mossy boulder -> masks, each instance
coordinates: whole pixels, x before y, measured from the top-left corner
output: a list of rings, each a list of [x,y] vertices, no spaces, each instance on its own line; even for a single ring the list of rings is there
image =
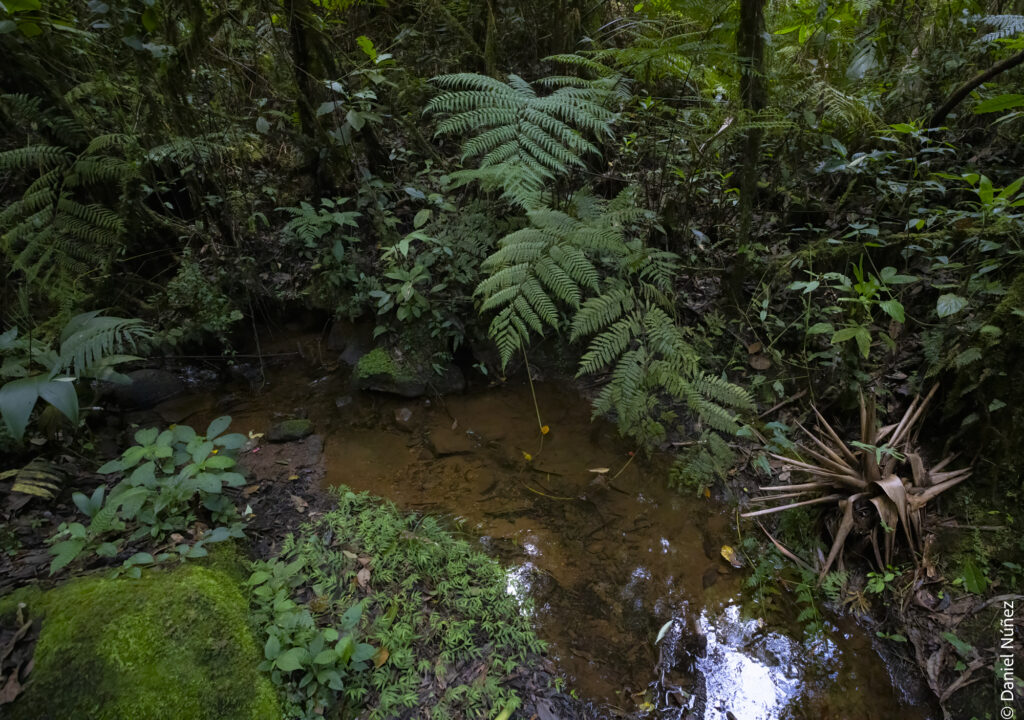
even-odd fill
[[[29,617],[44,616],[28,689],[12,704],[4,707],[4,717],[13,720],[62,720],[73,717],[94,720],[277,720],[281,715],[276,693],[267,676],[257,669],[263,656],[248,623],[248,607],[237,580],[226,571],[189,565],[170,571],[149,571],[140,579],[79,578],[50,591],[22,590],[0,600],[0,615],[13,613],[19,601],[26,603]]]
[[[465,389],[465,379],[458,367],[450,363],[438,371],[429,361],[404,356],[396,350],[377,348],[361,356],[355,368],[355,384],[360,389],[391,394],[409,398],[419,397],[430,391],[442,395],[460,392]]]
[[[307,437],[313,433],[313,424],[309,419],[301,418],[285,420],[271,427],[267,435],[267,439],[271,442],[290,442],[300,440]]]

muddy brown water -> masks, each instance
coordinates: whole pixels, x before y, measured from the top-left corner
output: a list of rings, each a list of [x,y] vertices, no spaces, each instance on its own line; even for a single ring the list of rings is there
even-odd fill
[[[509,591],[522,597],[559,670],[579,696],[628,712],[665,703],[649,689],[659,675],[657,633],[668,621],[676,621],[667,635],[694,651],[691,667],[668,672],[665,681],[686,690],[707,692],[704,720],[725,720],[730,712],[738,720],[925,720],[936,716],[893,667],[880,659],[872,635],[848,619],[828,618],[828,637],[811,642],[797,628],[762,618],[744,582],[746,574],[721,560],[720,547],[737,541],[729,508],[705,499],[682,496],[666,487],[667,464],[635,458],[610,424],[592,420],[589,404],[565,384],[537,383],[535,389],[542,422],[551,429],[542,439],[529,386],[513,383],[444,398],[411,400],[351,390],[346,377],[308,376],[298,367],[268,373],[267,384],[258,390],[233,388],[228,394],[207,394],[194,419],[225,412],[234,416],[234,430],[264,432],[274,420],[294,414],[309,416],[324,439],[326,481],[383,496],[405,509],[440,514],[452,519],[453,527],[508,567]],[[686,717],[678,710],[652,717]]]

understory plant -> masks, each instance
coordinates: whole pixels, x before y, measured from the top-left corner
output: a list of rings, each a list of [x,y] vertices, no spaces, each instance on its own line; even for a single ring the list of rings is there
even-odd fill
[[[874,508],[868,527],[860,529],[869,535],[879,570],[884,571],[891,564],[899,528],[916,563],[923,536],[924,509],[928,502],[970,477],[972,469],[945,470],[955,457],[951,455],[928,468],[917,444],[917,434],[927,405],[937,391],[937,384],[924,398],[916,396],[899,421],[879,428],[876,423],[874,396],[860,396],[860,440],[844,442],[833,428],[814,407],[820,429],[816,435],[797,423],[810,444],[795,444],[793,453],[795,458],[771,453],[787,469],[808,475],[813,479],[806,483],[760,486],[762,494],[756,501],[793,500],[789,503],[744,513],[740,517],[755,517],[818,504],[837,504],[841,514],[830,551],[819,571],[819,583],[823,580],[841,554],[847,539],[857,524],[855,516],[868,507]]]
[[[119,364],[141,359],[125,353],[138,351],[153,335],[141,320],[102,315],[100,310],[74,315],[59,332],[57,348],[49,336],[30,333],[19,338],[19,328],[13,327],[0,335],[0,382],[0,412],[9,433],[16,440],[21,440],[38,401],[42,399],[66,417],[76,430],[79,422],[79,404],[75,384],[80,379],[88,378],[124,383],[130,382],[128,378],[113,369]]]
[[[285,540],[278,561],[257,565],[250,580],[252,604],[267,635],[266,662],[290,703],[305,717],[329,715],[338,707],[372,720],[416,715],[423,708],[431,708],[431,718],[509,717],[521,700],[509,683],[545,649],[528,622],[530,607],[508,591],[509,577],[493,560],[450,535],[435,518],[401,514],[391,503],[340,486],[335,492],[339,505]]]
[[[287,563],[276,558],[266,562],[256,562],[247,583],[250,593],[253,620],[265,631],[264,658],[259,669],[269,672],[272,680],[282,691],[289,716],[311,720],[322,717],[326,711],[336,705],[341,694],[346,688],[347,676],[365,671],[380,654],[372,645],[355,641],[363,608],[361,603],[354,604],[335,618],[320,601],[314,604],[320,612],[316,616],[310,605],[298,602],[293,597],[295,590],[308,580],[302,558]]]
[[[134,436],[136,444],[125,450],[120,458],[107,462],[98,469],[101,474],[121,473],[122,478],[108,493],[105,485],[98,486],[89,497],[82,492],[73,494],[74,505],[89,518],[89,523],[63,522],[50,540],[52,559],[50,574],[58,572],[86,551],[104,558],[116,558],[127,546],[140,543],[156,552],[138,551],[123,561],[122,568],[130,577],[139,577],[141,566],[177,558],[182,560],[206,556],[205,544],[244,536],[234,503],[222,493],[225,487],[238,487],[244,483],[244,475],[231,469],[237,464],[233,454],[247,441],[241,433],[224,434],[232,419],[228,415],[212,420],[203,436],[183,424],[161,431],[156,428],[140,429]],[[183,534],[190,531],[201,516],[217,527],[195,534],[193,543],[185,542]]]

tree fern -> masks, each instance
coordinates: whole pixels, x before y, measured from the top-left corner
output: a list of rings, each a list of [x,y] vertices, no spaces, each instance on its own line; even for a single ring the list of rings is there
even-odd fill
[[[120,213],[108,206],[112,199],[119,198],[128,182],[138,177],[137,165],[126,155],[135,147],[134,139],[123,134],[98,135],[90,140],[76,119],[43,111],[38,101],[21,95],[0,95],[0,107],[9,118],[18,118],[34,112],[31,127],[43,127],[49,135],[66,145],[31,143],[0,154],[0,171],[16,177],[31,176],[23,195],[0,211],[0,225],[4,230],[2,248],[14,269],[23,272],[27,279],[47,288],[51,297],[66,299],[76,277],[109,266],[121,246],[126,229]]]
[[[565,212],[541,207],[528,212],[529,226],[505,236],[482,267],[490,275],[477,286],[482,312],[497,311],[489,329],[504,363],[547,329],[560,330],[567,315],[571,341],[590,340],[580,359],[579,375],[606,374],[607,381],[594,402],[595,412],[614,416],[622,432],[648,443],[662,441],[678,418],[676,408],[684,407],[709,428],[732,433],[738,429],[737,412],[754,407],[749,395],[740,388],[701,370],[700,357],[672,316],[671,289],[677,261],[670,253],[649,248],[626,233],[647,216],[634,206],[632,192],[626,191],[610,203],[581,192]]]
[[[1024,15],[1005,14],[1001,15],[972,16],[971,20],[982,26],[986,26],[993,29],[978,39],[978,43],[987,43],[1002,39],[1024,34]]]
[[[597,147],[586,136],[605,136],[616,115],[605,105],[620,84],[618,78],[604,77],[593,81],[567,77],[552,77],[541,80],[538,84],[555,90],[545,95],[539,94],[527,81],[516,75],[510,75],[507,84],[483,75],[461,73],[436,77],[432,81],[446,91],[429,102],[424,112],[448,116],[438,124],[435,135],[469,136],[462,144],[463,160],[478,159],[479,169],[453,173],[455,181],[479,180],[487,186],[502,188],[510,200],[523,207],[534,207],[541,188],[549,181],[569,172],[572,167],[585,167],[584,156],[598,154]]]
[[[643,215],[622,197],[609,204],[581,193],[569,212],[538,208],[528,212],[529,226],[505,236],[499,242],[498,250],[485,260],[482,269],[490,275],[477,286],[476,294],[482,297],[482,312],[498,310],[489,330],[499,348],[503,367],[518,349],[529,345],[530,333],[543,334],[544,327],[557,328],[560,323],[558,302],[572,310],[578,309],[585,294],[598,292],[600,276],[596,259],[604,257],[625,258],[629,252],[619,224]]]

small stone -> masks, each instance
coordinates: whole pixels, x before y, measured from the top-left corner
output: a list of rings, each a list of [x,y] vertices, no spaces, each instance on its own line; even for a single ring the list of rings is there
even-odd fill
[[[307,437],[313,433],[313,426],[310,420],[303,418],[282,421],[273,426],[267,434],[267,439],[271,442],[279,443],[300,440]]]
[[[338,409],[344,408],[350,405],[353,401],[352,395],[346,395],[336,399],[335,404]]]
[[[709,567],[704,573],[702,577],[702,583],[704,590],[716,584],[719,578],[718,568],[714,567]]]
[[[476,443],[463,431],[454,431],[447,427],[441,427],[431,430],[430,440],[436,455],[440,456],[469,453],[473,451]]]
[[[394,410],[394,417],[395,425],[401,430],[412,433],[413,427],[412,428],[413,414],[412,410],[406,407],[402,407]]]

